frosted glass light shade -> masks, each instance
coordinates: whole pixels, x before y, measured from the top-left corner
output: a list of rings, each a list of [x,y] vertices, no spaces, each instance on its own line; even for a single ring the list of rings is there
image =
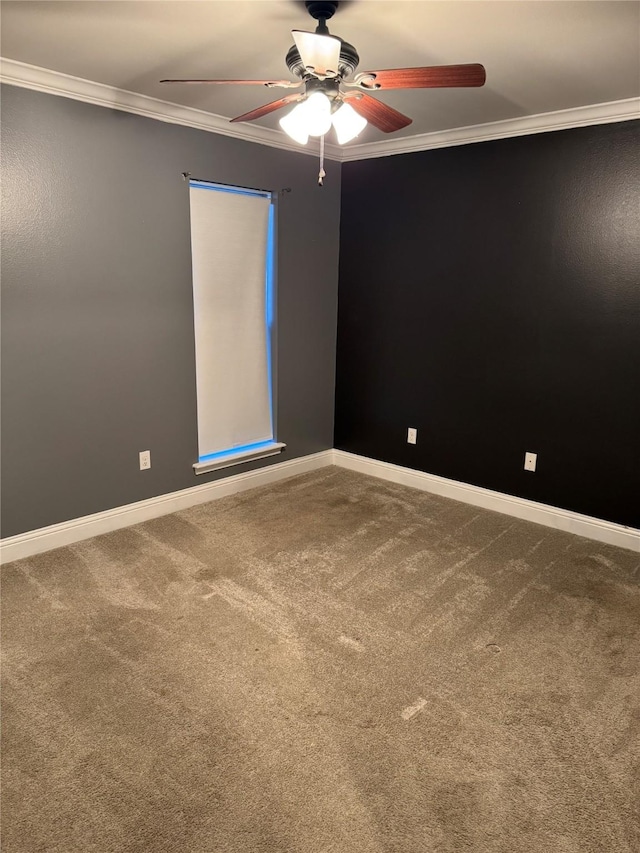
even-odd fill
[[[340,39],[327,35],[297,30],[293,30],[292,34],[302,61],[306,68],[314,71],[317,76],[334,76],[338,73],[341,47]]]
[[[348,104],[344,103],[332,116],[332,123],[336,132],[338,143],[343,144],[347,143],[359,135],[367,125],[367,120],[361,116]]]
[[[310,136],[321,136],[328,132],[331,127],[331,104],[326,95],[321,92],[314,92],[304,103],[306,130]]]
[[[305,106],[307,102],[303,102],[296,105],[293,110],[278,121],[282,129],[295,141],[306,146],[309,136],[307,128],[306,113]]]

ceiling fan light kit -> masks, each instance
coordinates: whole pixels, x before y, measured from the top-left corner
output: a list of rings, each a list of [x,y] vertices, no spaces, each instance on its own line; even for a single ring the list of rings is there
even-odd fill
[[[282,118],[279,122],[282,129],[295,141],[303,145],[307,143],[310,136],[317,137],[325,135],[333,127],[339,144],[345,144],[359,135],[367,124],[367,120],[356,112],[349,104],[330,100],[324,92],[316,91],[296,105],[293,110]]]
[[[486,78],[484,66],[477,64],[392,69],[359,73],[351,79],[360,61],[355,46],[330,34],[326,23],[335,13],[340,3],[327,0],[309,0],[305,5],[310,15],[318,22],[315,32],[292,30],[294,45],[289,49],[285,61],[290,71],[298,80],[213,80],[195,79],[188,80],[164,79],[163,83],[264,85],[269,88],[298,88],[304,86],[304,94],[293,94],[264,105],[230,120],[234,122],[253,121],[293,103],[295,107],[278,122],[283,131],[300,144],[306,145],[310,136],[322,138],[333,126],[339,144],[343,145],[356,138],[369,123],[384,133],[391,133],[408,126],[413,120],[367,93],[382,90],[423,88],[478,87],[484,85]]]
[[[339,144],[345,144],[356,138],[368,124],[367,119],[360,115],[347,103],[343,103],[339,108],[332,116],[332,123],[336,133],[337,140]]]
[[[302,119],[306,125],[308,135],[318,137],[325,135],[331,129],[331,103],[326,94],[320,91],[316,91],[309,95],[306,100],[299,104],[294,108],[294,112],[302,113]]]
[[[290,138],[302,145],[306,145],[309,138],[309,133],[306,124],[306,116],[304,115],[303,104],[300,104],[289,113],[279,120],[279,124],[283,131],[285,131]]]

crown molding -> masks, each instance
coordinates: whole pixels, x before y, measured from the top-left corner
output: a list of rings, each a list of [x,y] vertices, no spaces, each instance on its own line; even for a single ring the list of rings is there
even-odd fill
[[[136,93],[6,58],[0,57],[0,82],[7,84],[123,111],[153,119],[206,131],[307,155],[318,156],[318,146],[304,147],[290,141],[284,133],[252,124],[231,124],[227,118],[198,109],[177,104]],[[326,144],[325,157],[332,160],[341,160],[342,151],[339,147]]]
[[[13,60],[0,57],[0,81],[7,84],[81,101],[162,121],[177,124],[302,154],[317,156],[317,145],[307,148],[292,142],[281,132],[248,123],[231,125],[227,118],[194,108],[177,104]],[[640,119],[640,98],[626,99],[440,131],[341,147],[326,143],[325,154],[327,159],[342,162],[382,157],[505,138],[636,119]]]
[[[341,150],[341,162],[352,161],[468,144],[498,139],[569,129],[584,126],[640,119],[640,97],[621,100],[520,117],[516,118],[387,140],[350,146]]]

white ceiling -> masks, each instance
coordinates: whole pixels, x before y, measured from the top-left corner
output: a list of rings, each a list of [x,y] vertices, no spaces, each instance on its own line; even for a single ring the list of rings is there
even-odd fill
[[[487,84],[481,89],[390,91],[376,96],[413,118],[413,124],[392,136],[404,137],[640,96],[640,3],[590,0],[517,0],[423,2],[419,0],[348,0],[329,23],[330,30],[354,45],[360,54],[360,71],[412,66],[481,62],[487,69]],[[315,29],[315,23],[298,0],[146,1],[77,0],[73,2],[10,0],[1,3],[1,56],[230,118],[288,93],[284,89],[267,90],[260,87],[160,85],[161,77],[291,78],[283,58],[292,43],[290,29]],[[386,136],[370,126],[357,142],[374,142]],[[255,123],[263,127],[277,128],[278,112]]]

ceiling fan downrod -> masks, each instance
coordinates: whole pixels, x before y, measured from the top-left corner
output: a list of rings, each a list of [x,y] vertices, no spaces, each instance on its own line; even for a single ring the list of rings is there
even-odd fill
[[[338,2],[331,2],[331,0],[308,0],[305,4],[309,13],[318,23],[316,29],[316,33],[320,35],[326,35],[330,33],[325,22],[335,14],[339,4]]]

